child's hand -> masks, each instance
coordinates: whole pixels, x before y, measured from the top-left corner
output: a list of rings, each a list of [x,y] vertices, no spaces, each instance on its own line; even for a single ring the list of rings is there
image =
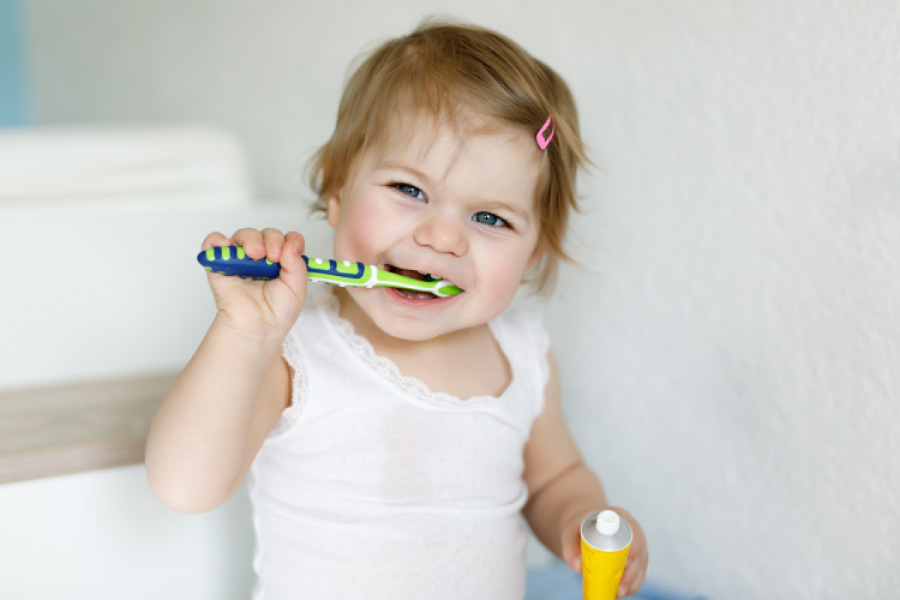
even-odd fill
[[[633,532],[633,539],[629,551],[625,570],[620,583],[618,594],[619,598],[632,595],[639,591],[644,581],[649,558],[646,539],[642,528],[632,515],[623,509],[616,507],[608,507],[616,512],[629,523]],[[567,563],[578,573],[582,572],[581,543],[581,523],[590,514],[598,511],[592,511],[568,522],[562,529],[562,554]]]
[[[208,272],[208,279],[220,317],[224,318],[230,327],[244,334],[262,336],[274,331],[279,335],[285,335],[299,315],[305,300],[307,281],[306,266],[301,256],[305,246],[303,237],[298,232],[290,232],[285,235],[279,230],[267,228],[261,231],[253,229],[240,229],[230,238],[216,232],[207,236],[202,245],[202,251],[215,246],[242,245],[249,258],[260,259],[266,258],[281,265],[279,277],[268,281],[252,280]]]

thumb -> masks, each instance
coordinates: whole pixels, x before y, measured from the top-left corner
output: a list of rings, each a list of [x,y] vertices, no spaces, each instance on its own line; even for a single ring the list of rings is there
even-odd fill
[[[291,232],[287,234],[280,258],[281,269],[279,275],[284,284],[288,286],[295,295],[302,300],[305,296],[307,281],[307,268],[302,256],[305,249],[305,241],[302,235],[296,232]]]
[[[572,528],[563,538],[561,551],[563,559],[576,573],[582,572],[582,562],[580,538],[580,528]]]
[[[579,547],[577,550],[564,553],[564,558],[567,564],[572,568],[574,572],[581,573],[582,569],[582,559],[580,549]]]

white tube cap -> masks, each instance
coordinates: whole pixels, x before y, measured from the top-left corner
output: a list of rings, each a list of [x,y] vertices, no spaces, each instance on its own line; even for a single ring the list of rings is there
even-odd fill
[[[609,536],[615,535],[618,531],[620,526],[620,517],[615,511],[609,510],[604,510],[598,514],[596,522],[596,528],[599,533]]]

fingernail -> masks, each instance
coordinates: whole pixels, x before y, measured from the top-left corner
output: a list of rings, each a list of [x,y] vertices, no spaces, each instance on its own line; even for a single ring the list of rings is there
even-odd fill
[[[622,587],[620,587],[617,592],[617,598],[623,598],[625,595],[625,589]]]

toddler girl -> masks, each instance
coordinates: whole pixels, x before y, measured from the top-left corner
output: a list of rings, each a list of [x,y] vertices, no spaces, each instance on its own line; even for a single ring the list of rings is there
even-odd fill
[[[334,258],[367,263],[417,279],[430,275],[452,281],[465,292],[447,298],[388,288],[333,288],[321,285],[308,299],[303,236],[270,229],[209,234],[201,247],[240,244],[249,256],[281,262],[280,278],[264,282],[208,274],[218,312],[205,338],[155,415],[147,446],[146,467],[153,493],[167,506],[188,513],[217,508],[239,488],[249,471],[257,541],[255,598],[521,599],[525,591],[527,523],[545,545],[580,572],[580,524],[586,515],[608,507],[602,485],[582,460],[561,415],[558,373],[537,316],[509,307],[526,276],[539,289],[548,286],[559,260],[578,167],[584,160],[575,106],[567,86],[555,72],[498,33],[471,26],[430,23],[379,48],[354,72],[342,97],[335,131],[313,161],[318,206],[334,229]],[[628,595],[640,589],[648,562],[644,532],[627,511],[616,509],[636,531],[620,592]]]

